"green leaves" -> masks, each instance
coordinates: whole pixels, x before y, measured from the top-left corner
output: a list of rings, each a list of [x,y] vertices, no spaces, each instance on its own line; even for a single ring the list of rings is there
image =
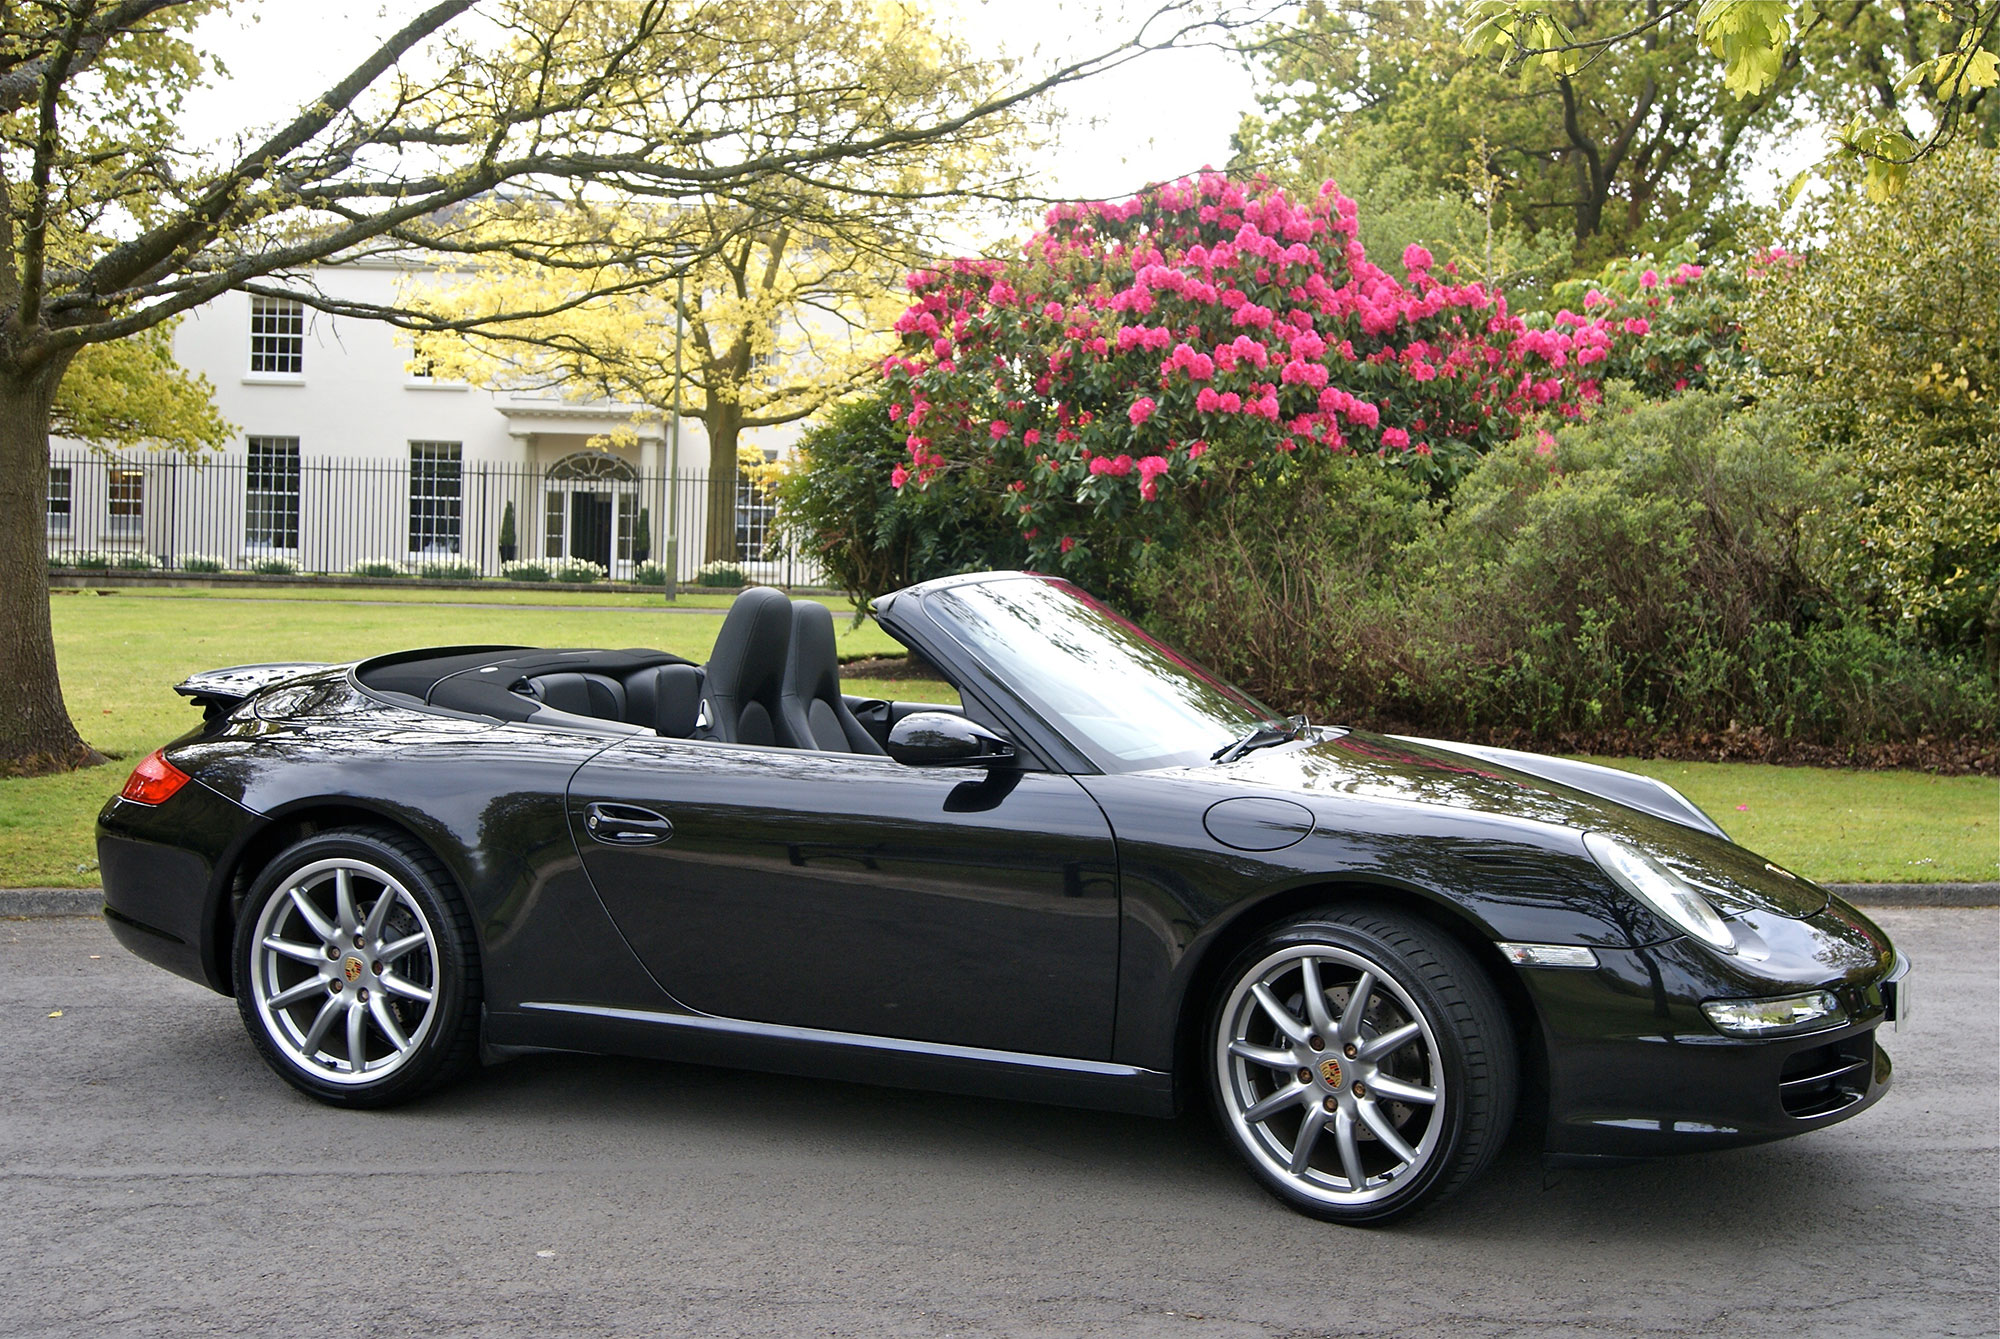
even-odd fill
[[[1560,16],[1556,0],[1476,0],[1466,15],[1470,26],[1465,39],[1466,48],[1476,54],[1499,54],[1504,61],[1518,60],[1528,69],[1559,75],[1573,74],[1580,68],[1585,52],[1577,46],[1575,34]]]
[[[1788,0],[1703,0],[1697,12],[1696,26],[1704,44],[1724,62],[1726,89],[1740,99],[1763,93],[1777,81],[1783,69],[1786,48],[1792,37]]]

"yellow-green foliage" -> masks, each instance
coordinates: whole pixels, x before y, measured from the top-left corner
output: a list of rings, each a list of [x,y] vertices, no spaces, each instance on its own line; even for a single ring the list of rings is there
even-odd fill
[[[622,202],[611,208],[597,189],[481,199],[460,209],[442,226],[452,246],[470,253],[449,272],[406,284],[404,302],[442,322],[514,320],[503,326],[417,337],[417,352],[437,373],[486,385],[555,385],[571,396],[627,399],[657,410],[676,405],[708,427],[711,471],[730,468],[738,430],[792,423],[853,389],[895,345],[891,326],[907,300],[900,286],[940,233],[993,196],[1013,192],[1038,135],[1024,111],[982,117],[922,145],[895,146],[899,127],[933,118],[941,107],[991,99],[1007,77],[916,7],[859,0],[816,0],[812,6],[690,6],[684,62],[701,75],[689,114],[702,122],[726,115],[731,150],[752,157],[794,155],[802,118],[884,138],[879,156],[801,165],[754,190],[702,192],[672,203]],[[782,71],[814,71],[805,115],[781,105]],[[698,172],[712,148],[684,129],[690,171]],[[493,246],[501,237],[531,239],[526,245]]]
[[[1792,413],[1805,443],[1851,458],[1857,478],[1851,506],[1834,518],[1845,538],[1849,579],[1893,620],[1948,645],[1973,646],[2000,634],[2000,381],[2000,155],[1967,145],[1926,161],[1894,203],[1868,202],[1856,188],[1834,197],[1808,225],[1825,240],[1809,254],[1777,262],[1777,281],[1763,285],[1747,325],[1751,351],[1764,366],[1776,404]]]
[[[223,447],[235,429],[219,415],[212,401],[213,387],[205,376],[188,372],[173,359],[171,321],[116,342],[88,345],[80,350],[65,375],[50,417],[52,433],[102,446],[150,445],[190,452]]]

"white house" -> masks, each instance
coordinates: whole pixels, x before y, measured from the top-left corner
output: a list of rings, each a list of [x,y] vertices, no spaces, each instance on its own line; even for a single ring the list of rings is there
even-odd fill
[[[405,565],[464,564],[488,575],[499,571],[503,516],[512,504],[517,557],[587,558],[624,580],[644,556],[661,563],[677,538],[679,579],[690,580],[705,548],[708,443],[699,420],[682,419],[676,452],[672,414],[646,406],[474,389],[414,372],[408,338],[381,322],[331,316],[297,303],[230,293],[192,312],[175,330],[176,359],[214,384],[217,407],[239,432],[222,454],[190,462],[171,453],[126,451],[112,459],[60,438],[53,443],[48,522],[52,561],[81,553],[146,554],[168,568],[200,555],[234,569],[281,558],[305,572],[338,573],[374,559]],[[393,261],[324,266],[314,273],[320,290],[332,296],[387,305],[415,267]],[[756,568],[771,510],[759,490],[733,477],[721,485],[738,489],[738,550]],[[798,434],[789,428],[744,436],[773,460]],[[591,439],[623,429],[621,445],[593,445]],[[642,510],[649,552],[635,554]]]

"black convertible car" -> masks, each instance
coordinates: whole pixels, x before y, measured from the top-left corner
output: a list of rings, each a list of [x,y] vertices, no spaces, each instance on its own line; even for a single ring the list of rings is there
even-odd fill
[[[278,1075],[323,1102],[372,1107],[409,1099],[485,1060],[541,1050],[613,1052],[1169,1115],[1206,1100],[1257,1178],[1292,1207],[1337,1222],[1381,1222],[1438,1199],[1478,1173],[1519,1118],[1558,1160],[1619,1159],[1769,1141],[1847,1119],[1883,1096],[1891,1077],[1877,1027],[1907,1011],[1906,966],[1880,929],[1829,893],[1732,843],[1710,818],[1662,783],[1580,762],[1283,720],[1066,583],[1015,572],[932,581],[878,600],[874,617],[957,689],[958,708],[843,696],[829,610],[761,588],[736,600],[705,667],[659,652],[470,647],[403,652],[347,665],[259,665],[196,675],[178,689],[205,709],[203,724],[144,761],[98,820],[107,918],[138,955],[235,997],[251,1038]]]

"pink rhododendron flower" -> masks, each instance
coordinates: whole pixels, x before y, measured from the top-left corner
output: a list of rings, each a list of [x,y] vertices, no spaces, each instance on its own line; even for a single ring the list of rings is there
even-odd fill
[[[1406,247],[1402,257],[1402,262],[1405,269],[1411,271],[1428,270],[1433,263],[1433,254],[1420,244],[1413,243]]]
[[[892,487],[899,490],[903,488],[909,479],[909,471],[903,465],[896,465],[891,472],[891,481]]]
[[[997,440],[1005,438],[1009,435],[1009,426],[1004,420],[994,420],[989,425],[989,434],[991,438]]]
[[[1629,334],[1640,336],[1648,334],[1650,330],[1650,324],[1646,319],[1635,317],[1626,319],[1623,325],[1624,330]]]
[[[1647,269],[1640,277],[1640,283],[1643,288],[1654,288],[1658,286],[1659,278],[1657,271],[1652,269]]]
[[[1409,434],[1403,428],[1391,427],[1382,431],[1381,440],[1384,446],[1400,450],[1408,447],[1410,443]]]
[[[1073,537],[1065,536],[1060,540],[1059,549],[1061,553],[1066,554],[1070,552],[1075,546],[1075,541]]]
[[[1031,447],[1038,445],[1041,440],[1041,433],[1039,429],[1028,429],[1023,435],[1024,445]]]
[[[1141,397],[1133,403],[1129,410],[1127,416],[1131,424],[1136,427],[1143,424],[1152,416],[1156,406],[1156,401],[1150,397]]]

